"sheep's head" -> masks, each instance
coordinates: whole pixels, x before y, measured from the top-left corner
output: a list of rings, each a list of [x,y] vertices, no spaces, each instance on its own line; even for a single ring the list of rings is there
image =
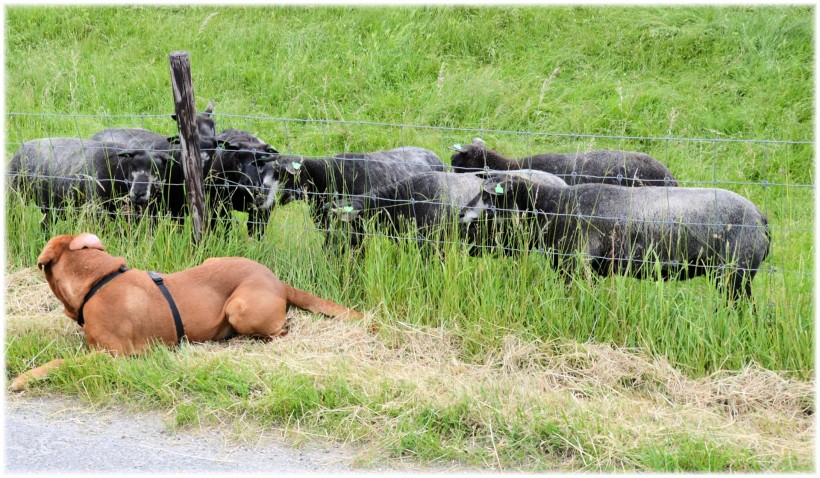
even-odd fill
[[[263,195],[265,199],[262,209],[269,209],[277,204],[283,205],[302,197],[301,179],[303,168],[302,157],[280,157],[266,163],[260,171],[260,177]]]
[[[166,173],[165,169],[169,163],[173,161],[168,154],[155,151],[151,153],[141,149],[118,149],[116,153],[118,164],[128,189],[131,203],[139,207],[145,206],[151,198],[152,190],[159,186],[160,177]]]
[[[460,173],[467,173],[485,169],[486,148],[483,140],[479,138],[474,138],[470,144],[465,145],[457,144],[449,147],[456,152],[451,156],[451,164],[453,168],[453,172]]]
[[[204,112],[195,116],[195,122],[197,130],[200,136],[207,137],[212,137],[216,135],[215,125],[215,121],[212,117],[215,102],[212,99]],[[174,121],[178,123],[178,118],[176,114],[172,114],[171,116]]]
[[[327,206],[331,214],[335,216],[339,220],[343,222],[351,222],[360,216],[360,214],[364,209],[364,202],[362,198],[346,198],[344,199],[337,200]]]

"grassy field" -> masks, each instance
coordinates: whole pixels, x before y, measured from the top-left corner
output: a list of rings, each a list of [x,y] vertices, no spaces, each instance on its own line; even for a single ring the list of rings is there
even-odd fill
[[[667,164],[684,186],[722,187],[749,197],[768,215],[773,237],[771,253],[753,286],[759,314],[727,309],[708,279],[664,283],[617,277],[598,279],[579,275],[568,287],[537,253],[510,259],[469,257],[459,245],[448,246],[437,261],[412,245],[373,236],[361,261],[328,254],[302,203],[276,209],[264,239],[249,239],[238,221],[194,246],[187,228],[97,221],[80,213],[40,229],[38,212],[6,194],[6,378],[58,356],[71,363],[34,393],[65,393],[101,404],[116,400],[168,411],[180,427],[215,420],[236,427],[240,439],[256,427],[280,427],[296,439],[322,438],[364,448],[362,465],[380,462],[503,470],[597,470],[780,471],[813,469],[814,283],[813,8],[418,7],[414,8],[204,7],[15,7],[6,9],[6,158],[26,140],[50,136],[88,136],[108,126],[138,126],[174,135],[168,54],[176,49],[189,51],[198,106],[215,99],[217,128],[249,129],[283,152],[313,155],[411,145],[433,149],[447,162],[448,146],[480,135],[491,148],[513,157],[540,152],[614,148],[647,152]],[[299,313],[291,336],[269,343],[242,340],[170,350],[157,348],[145,357],[114,360],[104,355],[87,355],[84,341],[31,267],[49,236],[94,230],[113,254],[125,256],[131,267],[171,272],[195,265],[210,256],[243,255],[270,266],[284,281],[368,313],[363,323],[337,323]]]

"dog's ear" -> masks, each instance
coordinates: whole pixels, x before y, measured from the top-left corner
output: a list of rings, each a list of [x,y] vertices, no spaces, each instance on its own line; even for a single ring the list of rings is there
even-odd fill
[[[39,256],[37,260],[37,266],[40,270],[44,270],[44,268],[57,258],[59,254],[58,249],[53,244],[49,243],[44,249]]]
[[[62,254],[67,244],[72,240],[72,236],[61,235],[50,239],[37,259],[37,265],[40,270],[44,270],[46,266],[57,260]]]
[[[84,233],[77,236],[73,239],[69,245],[69,250],[79,250],[84,248],[95,249],[99,250],[104,251],[104,248],[100,240],[96,235],[89,233]]]

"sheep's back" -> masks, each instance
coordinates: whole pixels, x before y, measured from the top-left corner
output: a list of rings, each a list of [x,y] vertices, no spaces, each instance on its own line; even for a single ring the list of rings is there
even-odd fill
[[[110,164],[107,158],[115,156],[117,149],[127,149],[126,145],[75,138],[46,138],[34,140],[24,143],[19,152],[21,170],[46,176],[54,176],[58,177],[82,175],[95,175],[100,170],[107,170]]]
[[[152,131],[140,128],[113,128],[100,131],[91,137],[92,140],[119,143],[129,147],[154,151],[171,152],[171,146],[166,137]]]
[[[98,179],[109,178],[117,165],[107,159],[116,155],[117,149],[126,149],[121,144],[74,138],[43,138],[24,143],[13,159],[9,171],[20,174],[13,183],[16,187],[31,186],[41,202],[48,197],[62,198],[77,197],[78,191],[91,197],[99,187]]]
[[[691,260],[712,256],[738,255],[744,266],[757,267],[763,259],[768,248],[767,220],[760,210],[749,200],[731,191],[711,188],[672,188],[654,187],[632,188],[607,185],[585,184],[566,188],[570,196],[565,194],[563,212],[580,221],[589,230],[601,231],[599,254],[607,254],[619,240],[621,250],[641,251],[647,248],[649,243],[662,246],[657,252],[664,258],[684,258]]]
[[[424,148],[408,146],[365,154],[372,159],[382,159],[400,164],[405,164],[420,172],[425,170],[438,171],[444,171],[444,164],[436,154],[432,151]]]
[[[546,171],[558,176],[569,184],[600,183],[622,185],[632,185],[633,180],[636,186],[650,185],[665,186],[677,186],[677,182],[669,169],[654,158],[644,153],[615,150],[596,150],[587,152],[573,153],[548,153],[522,158],[519,162],[524,167]]]

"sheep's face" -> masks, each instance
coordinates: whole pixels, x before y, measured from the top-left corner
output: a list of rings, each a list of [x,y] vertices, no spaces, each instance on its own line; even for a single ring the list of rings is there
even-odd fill
[[[220,163],[219,167],[224,174],[226,182],[232,187],[236,187],[252,197],[255,207],[262,207],[265,202],[265,196],[261,184],[260,173],[267,163],[275,159],[278,152],[265,142],[241,142],[221,141],[218,146],[223,150],[219,152]]]
[[[453,168],[453,172],[460,173],[469,173],[485,169],[485,161],[486,151],[483,145],[473,144],[467,145],[457,145],[453,148],[457,151],[451,157],[451,164]]]
[[[283,205],[302,197],[302,191],[300,185],[300,180],[302,172],[302,163],[299,161],[293,161],[292,158],[284,158],[272,161],[264,165],[260,173],[263,193],[264,201],[261,207],[268,210],[277,204]]]
[[[167,154],[154,152],[152,156],[143,150],[127,150],[118,152],[124,174],[124,178],[129,191],[129,196],[132,203],[137,206],[145,206],[151,198],[152,191],[158,187],[160,175],[165,172],[166,165],[173,161]]]
[[[331,213],[340,221],[344,223],[352,223],[361,217],[361,213],[365,208],[363,198],[347,198],[345,199],[335,201],[332,205],[328,205]]]
[[[492,219],[495,213],[495,207],[492,195],[485,190],[478,194],[462,208],[459,214],[459,222],[467,226],[480,220],[483,218]]]
[[[203,113],[195,116],[195,124],[200,137],[212,137],[216,136],[215,125],[215,121],[211,116],[213,108],[213,103]],[[178,123],[178,118],[176,114],[172,114],[171,116],[174,121]]]

